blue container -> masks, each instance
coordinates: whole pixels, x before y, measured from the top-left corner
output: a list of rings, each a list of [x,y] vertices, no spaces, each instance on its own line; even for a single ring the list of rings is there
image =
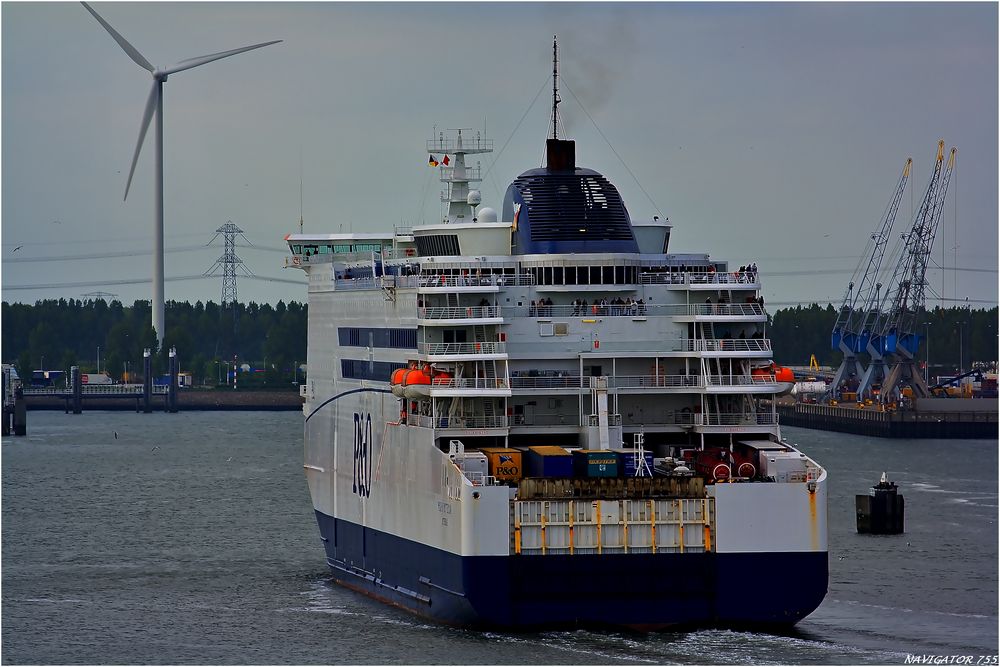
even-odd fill
[[[536,447],[529,447],[524,460],[525,477],[564,478],[573,478],[573,458],[567,450],[556,446],[538,446]]]
[[[576,476],[593,478],[608,477],[618,477],[619,463],[617,454],[610,450],[578,450],[573,452],[573,469]]]
[[[625,477],[636,477],[636,458],[633,450],[617,449],[612,451],[614,451],[618,458],[619,464],[619,473]],[[643,453],[647,467],[643,472],[643,476],[649,477],[653,475],[653,468],[654,464],[652,451],[646,450]]]

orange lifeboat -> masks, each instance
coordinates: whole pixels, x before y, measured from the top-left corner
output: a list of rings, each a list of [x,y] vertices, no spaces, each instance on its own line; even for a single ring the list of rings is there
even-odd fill
[[[454,377],[452,374],[445,372],[436,372],[432,378],[432,385],[445,385],[449,383]]]
[[[429,393],[429,386],[431,382],[431,376],[423,370],[414,368],[406,372],[403,379],[403,395],[408,398],[425,398]]]
[[[779,386],[779,390],[777,393],[784,395],[790,393],[795,383],[794,373],[791,368],[773,366],[772,371],[775,376],[775,381]]]
[[[403,384],[406,373],[414,367],[411,363],[410,368],[401,368],[394,370],[390,377],[390,389],[393,394],[398,397],[403,397]]]

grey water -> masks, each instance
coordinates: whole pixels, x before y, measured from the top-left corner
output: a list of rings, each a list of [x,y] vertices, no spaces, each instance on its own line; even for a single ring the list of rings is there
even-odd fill
[[[515,634],[464,631],[437,625],[338,587],[329,578],[302,470],[302,416],[297,413],[195,413],[142,415],[124,412],[88,412],[76,416],[53,412],[30,412],[28,437],[2,439],[2,545],[0,613],[3,664],[903,664],[908,655],[972,656],[972,664],[987,664],[998,651],[998,452],[997,441],[888,440],[789,428],[783,434],[829,470],[830,587],[823,605],[792,630],[781,634],[711,630],[649,634],[586,631]],[[906,498],[906,534],[899,536],[865,536],[855,533],[854,495],[866,492],[886,470]],[[781,572],[746,572],[747,577],[781,578]]]

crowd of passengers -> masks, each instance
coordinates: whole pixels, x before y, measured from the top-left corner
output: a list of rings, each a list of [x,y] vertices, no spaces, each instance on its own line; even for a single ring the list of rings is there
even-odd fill
[[[589,314],[604,316],[642,316],[646,314],[646,302],[641,298],[637,300],[631,297],[627,299],[615,298],[610,301],[605,298],[599,300],[594,299],[589,305],[585,299],[576,299],[572,301],[572,315],[576,316]],[[532,301],[529,307],[529,317],[547,317],[553,314],[553,300],[544,298],[537,301]]]

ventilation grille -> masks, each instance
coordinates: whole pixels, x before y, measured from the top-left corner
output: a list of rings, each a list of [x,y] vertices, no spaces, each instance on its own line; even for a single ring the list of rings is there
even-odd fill
[[[624,205],[616,188],[604,177],[598,174],[550,173],[526,174],[513,181],[528,208],[532,241],[601,240],[634,240]]]

